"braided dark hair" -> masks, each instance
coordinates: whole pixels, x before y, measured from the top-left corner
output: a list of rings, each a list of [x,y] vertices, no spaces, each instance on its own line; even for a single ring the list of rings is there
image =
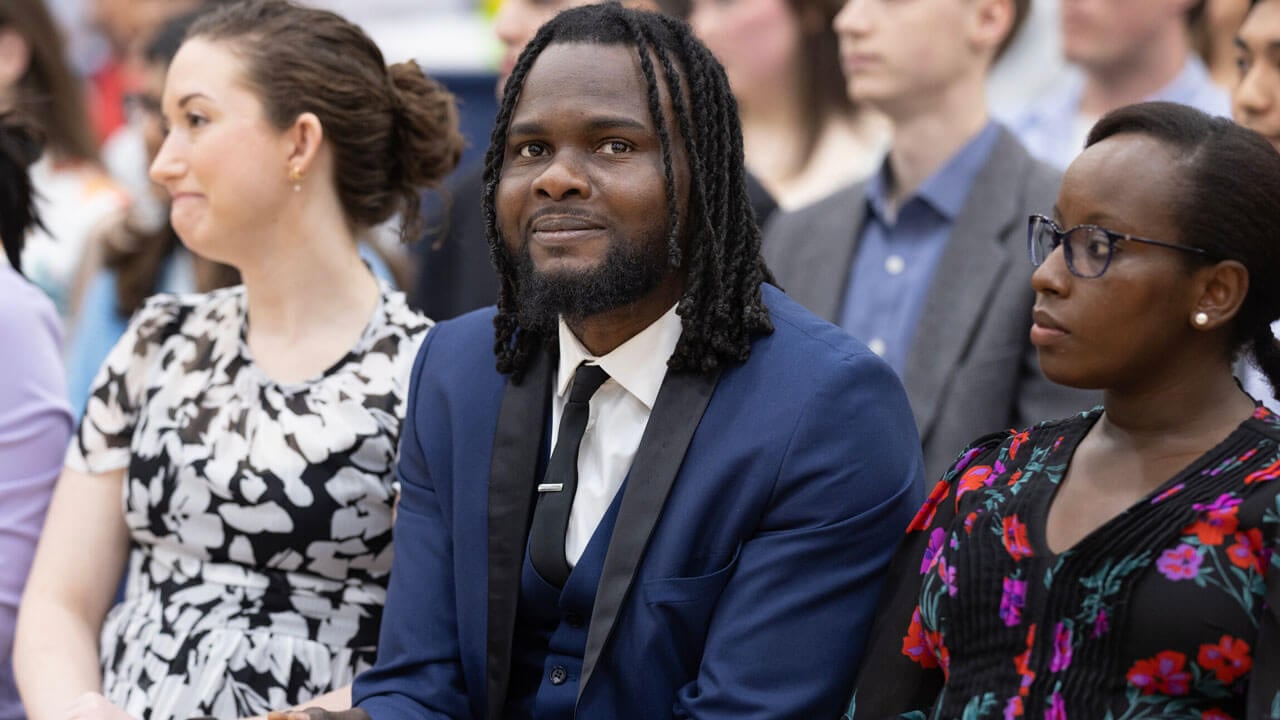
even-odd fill
[[[672,268],[685,267],[687,284],[676,308],[684,329],[667,367],[673,371],[706,372],[748,359],[752,338],[772,332],[772,324],[761,294],[761,283],[773,281],[760,255],[760,232],[747,192],[738,109],[723,69],[683,21],[664,15],[627,9],[613,2],[568,9],[543,26],[521,54],[507,82],[485,160],[483,198],[484,219],[491,256],[501,278],[495,321],[495,351],[498,371],[521,378],[532,354],[554,340],[520,325],[517,312],[518,278],[515,264],[505,251],[497,225],[495,196],[502,169],[510,121],[527,73],[543,50],[553,43],[584,43],[634,46],[648,90],[648,104],[662,146],[668,213],[667,255]],[[690,166],[689,212],[682,227],[672,165],[671,134],[663,115],[654,58],[659,63]],[[688,236],[689,258],[682,257],[680,237]],[[689,101],[697,104],[699,123],[692,122]]]
[[[1229,342],[1232,356],[1248,351],[1280,397],[1280,347],[1269,326],[1280,317],[1280,287],[1272,280],[1280,271],[1280,246],[1274,240],[1275,229],[1280,226],[1280,154],[1264,137],[1225,118],[1212,116],[1178,103],[1152,102],[1123,107],[1103,117],[1090,131],[1086,147],[1113,136],[1128,133],[1146,135],[1176,151],[1182,170],[1182,196],[1170,202],[1184,244],[1208,250],[1210,258],[1238,260],[1248,269],[1250,280],[1247,295],[1234,320]]]

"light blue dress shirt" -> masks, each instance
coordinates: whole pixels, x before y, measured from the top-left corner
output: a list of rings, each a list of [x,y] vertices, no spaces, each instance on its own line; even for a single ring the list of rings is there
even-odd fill
[[[998,138],[998,125],[990,121],[981,131],[901,204],[896,215],[891,211],[889,194],[890,168],[888,160],[867,184],[867,212],[846,288],[840,325],[888,362],[899,375],[903,373],[909,349],[933,277],[955,221],[961,211],[976,176],[988,160]]]
[[[1074,71],[1053,94],[1044,98],[1016,120],[1010,123],[1010,128],[1033,156],[1059,169],[1065,169],[1083,149],[1076,126],[1085,82],[1082,74]],[[1212,81],[1203,62],[1197,56],[1191,55],[1183,69],[1174,80],[1146,100],[1176,102],[1194,107],[1211,115],[1231,117],[1229,95]]]

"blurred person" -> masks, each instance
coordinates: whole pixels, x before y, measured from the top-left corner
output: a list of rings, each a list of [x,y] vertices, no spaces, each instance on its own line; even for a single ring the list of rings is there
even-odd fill
[[[377,664],[354,683],[357,708],[337,718],[583,718],[831,718],[841,709],[843,688],[853,677],[891,543],[923,497],[918,443],[902,387],[887,366],[857,341],[810,314],[769,283],[746,190],[738,112],[722,68],[682,21],[607,3],[568,10],[544,25],[514,65],[486,159],[485,219],[503,282],[498,306],[437,325],[418,358],[398,474],[404,489],[395,527],[396,554]],[[294,717],[331,715],[311,709]]]
[[[1237,81],[1232,94],[1234,119],[1240,124],[1261,134],[1280,151],[1280,0],[1256,0],[1252,3],[1235,39]],[[1275,384],[1258,366],[1245,362],[1238,366],[1243,386],[1253,397],[1261,399],[1272,411],[1280,411],[1280,402],[1275,399]],[[1280,333],[1280,321],[1271,328]]]
[[[149,183],[148,190],[164,213],[157,227],[137,212],[138,198],[128,214],[108,223],[101,237],[103,266],[87,285],[81,309],[70,332],[66,361],[69,398],[74,412],[83,412],[95,376],[112,348],[127,329],[129,319],[151,294],[205,292],[239,283],[239,274],[233,267],[203,258],[188,252],[169,223],[167,196],[162,186]],[[179,48],[188,29],[202,13],[198,11],[176,17],[160,28],[145,50],[139,89],[128,98],[144,145],[146,166],[153,162],[165,138],[160,104],[167,67]]]
[[[833,20],[843,3],[839,0],[693,0],[689,23],[724,67],[741,113],[747,166],[784,210],[804,206],[871,174],[882,161],[889,142],[889,129],[885,118],[873,110],[857,106],[846,91]]]
[[[1179,103],[1148,103],[1120,109],[1100,120],[1065,176],[1057,201],[1028,223],[1036,302],[1032,335],[1046,376],[1068,386],[1103,390],[1103,404],[1086,413],[982,437],[966,450],[918,514],[892,566],[850,714],[856,719],[924,712],[936,717],[1117,718],[1277,718],[1280,693],[1280,418],[1242,392],[1231,373],[1234,355],[1249,353],[1273,380],[1280,378],[1280,346],[1269,327],[1280,315],[1280,248],[1273,237],[1280,218],[1280,155],[1258,134]]]
[[[42,0],[11,0],[0,5],[0,111],[16,110],[32,117],[46,139],[45,154],[30,171],[44,228],[33,230],[23,251],[23,272],[52,298],[65,325],[71,317],[85,279],[84,259],[91,235],[104,219],[122,209],[128,200],[99,166],[97,148],[84,105],[83,88],[67,62],[61,36]]]
[[[1235,87],[1239,77],[1235,39],[1251,4],[1251,0],[1204,0],[1203,11],[1196,17],[1192,27],[1192,39],[1194,48],[1206,65],[1209,75],[1215,84],[1229,92]]]
[[[72,426],[61,369],[61,329],[54,307],[44,293],[20,275],[21,255],[27,232],[40,224],[34,190],[27,171],[40,152],[30,130],[6,116],[0,116],[0,240],[10,264],[0,264],[0,389],[0,720],[23,720],[25,714],[13,678],[11,656],[16,617],[30,565]]]
[[[1029,6],[1029,0],[849,0],[835,21],[851,97],[884,113],[893,125],[894,140],[883,166],[868,182],[849,187],[809,207],[775,216],[765,229],[765,255],[781,286],[810,310],[839,325],[886,359],[904,381],[923,443],[926,475],[940,476],[971,436],[1092,406],[1094,399],[1046,381],[1036,363],[1035,350],[1027,338],[1032,301],[1022,243],[1025,216],[1053,200],[1061,174],[1033,159],[1011,133],[986,112],[985,79],[994,60],[1013,39]]]
[[[183,719],[196,715],[239,717],[297,703],[342,687],[373,661],[390,564],[395,462],[412,361],[431,324],[360,262],[355,234],[404,211],[412,223],[421,189],[434,186],[456,163],[461,149],[452,97],[411,62],[387,67],[379,50],[361,30],[336,15],[275,0],[248,0],[204,15],[194,24],[168,70],[162,104],[167,133],[151,170],[172,196],[172,226],[191,251],[239,269],[245,284],[200,295],[156,296],[137,312],[98,375],[59,481],[19,618],[15,662],[19,685],[31,720],[65,717]],[[127,556],[128,580],[124,601],[107,612]],[[347,707],[350,693],[339,690],[323,701]]]
[[[1226,91],[1214,83],[1204,62],[1193,49],[1191,31],[1203,9],[1205,0],[1060,0],[1063,57],[1078,70],[1043,97],[1023,116],[1010,123],[1014,132],[1034,156],[1062,170],[1081,150],[1090,128],[1101,116],[1114,109],[1146,100],[1160,100],[1183,103],[1214,115],[1229,116],[1230,104]]]
[[[481,206],[483,169],[479,167],[451,181],[447,189],[449,205],[442,217],[431,219],[429,232],[417,246],[418,260],[412,303],[416,308],[441,321],[497,302],[499,281],[490,259]],[[496,92],[500,96],[517,58],[542,25],[563,10],[585,4],[591,0],[501,0],[494,22],[494,32],[505,50],[499,64]],[[774,200],[758,181],[748,175],[748,188],[757,220],[762,224],[776,206]],[[688,11],[688,3],[681,0],[623,0],[625,5],[646,10],[657,10],[679,17]]]

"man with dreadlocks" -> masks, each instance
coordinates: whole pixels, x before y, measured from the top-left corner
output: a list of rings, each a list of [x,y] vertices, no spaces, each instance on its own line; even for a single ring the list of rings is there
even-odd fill
[[[355,682],[353,716],[387,720],[431,718],[819,718],[837,715],[856,667],[888,557],[923,496],[919,444],[904,393],[889,367],[858,343],[786,298],[767,282],[746,191],[737,110],[721,69],[681,21],[608,4],[567,10],[538,32],[513,69],[487,156],[484,207],[490,245],[502,282],[498,306],[439,325],[430,333],[417,360],[399,464],[402,493],[395,530],[396,556],[375,667]]]

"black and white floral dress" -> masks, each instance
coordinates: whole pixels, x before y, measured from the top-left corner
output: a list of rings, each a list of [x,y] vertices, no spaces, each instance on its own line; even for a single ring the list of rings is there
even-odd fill
[[[133,716],[147,720],[185,719],[198,714],[232,718],[285,708],[346,684],[372,663],[390,568],[394,470],[412,363],[431,322],[406,306],[404,296],[383,286],[377,310],[353,350],[318,378],[298,384],[275,383],[254,363],[245,339],[247,303],[243,286],[192,296],[157,296],[140,310],[100,371],[67,458],[69,468],[97,474],[126,469],[122,507],[131,542],[126,596],[109,614],[100,633],[104,696]]]

